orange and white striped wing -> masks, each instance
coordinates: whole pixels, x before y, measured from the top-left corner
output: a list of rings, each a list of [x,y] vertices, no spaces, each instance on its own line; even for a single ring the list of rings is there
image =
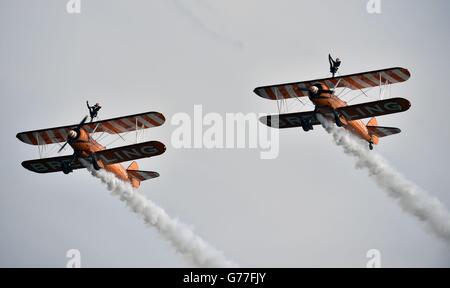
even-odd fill
[[[340,84],[339,82],[339,87],[344,87],[356,90],[380,86],[387,84],[392,84],[399,83],[407,81],[411,77],[410,73],[407,69],[403,68],[391,68],[387,69],[369,72],[351,75],[339,77],[336,78],[341,80]]]
[[[94,122],[85,124],[83,127],[88,133],[99,132],[105,132],[111,134],[123,133],[140,129],[145,129],[160,126],[165,122],[165,117],[160,112],[147,112],[133,115]],[[76,127],[76,124],[67,126],[23,132],[16,135],[19,140],[25,143],[33,145],[42,145],[58,143],[67,141],[67,136],[70,130]]]
[[[308,96],[308,92],[306,91],[309,87],[318,82],[323,83],[333,89],[337,84],[339,88],[343,87],[356,90],[373,87],[381,86],[385,84],[393,84],[406,81],[411,77],[408,69],[396,67],[398,68],[392,68],[368,72],[349,75],[332,78],[328,78],[299,82],[268,86],[258,87],[253,91],[262,98],[273,100],[278,100]]]
[[[305,82],[292,83],[277,85],[261,87],[256,88],[253,92],[261,97],[272,100],[280,100],[284,99],[300,97],[304,97],[308,96],[308,92],[302,89],[308,89],[314,82],[309,81]]]
[[[143,113],[124,117],[120,117],[112,119],[95,122],[87,124],[83,127],[90,133],[94,132],[105,132],[111,134],[115,134],[133,131],[139,129],[144,129],[156,127],[160,126],[165,123],[165,118],[162,113],[156,112],[146,112],[148,113]]]
[[[18,133],[16,136],[18,139],[25,143],[33,145],[42,145],[58,143],[65,142],[67,139],[68,132],[74,127],[76,127],[76,125],[70,126],[47,129]]]
[[[59,172],[63,171],[63,163],[71,163],[71,168],[75,170],[76,169],[80,169],[84,168],[81,162],[77,159],[73,160],[71,155],[66,156],[48,158],[44,158],[26,161],[22,162],[22,166],[28,170],[37,173],[50,173]]]

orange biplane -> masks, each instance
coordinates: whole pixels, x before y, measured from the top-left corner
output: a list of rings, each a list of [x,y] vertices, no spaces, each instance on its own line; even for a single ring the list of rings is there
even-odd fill
[[[133,161],[126,169],[118,163],[144,158],[156,156],[164,153],[166,148],[163,143],[156,141],[152,141],[109,149],[103,146],[93,139],[92,134],[97,133],[117,134],[155,127],[162,125],[165,121],[164,117],[161,113],[155,112],[148,112],[139,114],[94,122],[86,123],[87,116],[78,124],[46,129],[18,133],[16,137],[21,141],[28,144],[41,146],[49,144],[60,143],[64,143],[61,147],[58,152],[61,152],[68,143],[72,147],[74,151],[73,155],[32,160],[22,162],[23,167],[33,172],[40,173],[62,172],[67,175],[75,169],[85,168],[81,160],[89,161],[96,170],[102,169],[114,173],[116,177],[131,184],[134,188],[138,188],[141,181],[155,178],[159,176],[158,172],[140,171],[137,163]]]
[[[349,105],[335,94],[335,90],[339,88],[354,90],[358,90],[367,95],[363,89],[403,82],[410,78],[409,70],[402,68],[391,68],[381,70],[309,81],[261,87],[256,88],[254,92],[261,97],[272,100],[283,100],[291,98],[308,97],[315,106],[314,111],[302,112],[261,117],[260,121],[268,126],[278,128],[285,128],[302,127],[304,131],[312,130],[314,125],[321,125],[316,116],[319,113],[336,123],[338,127],[343,127],[368,142],[371,150],[374,144],[378,144],[379,138],[400,133],[401,129],[395,128],[378,126],[376,116],[402,112],[408,110],[411,106],[408,100],[401,98],[394,98],[353,105]],[[360,119],[372,118],[366,125]]]

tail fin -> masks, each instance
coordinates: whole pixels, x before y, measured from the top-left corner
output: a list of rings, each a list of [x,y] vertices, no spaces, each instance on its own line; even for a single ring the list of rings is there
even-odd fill
[[[376,118],[374,117],[370,119],[366,126],[378,126],[378,122]]]
[[[128,166],[127,170],[138,170],[139,168],[138,163],[135,161],[134,161]]]
[[[378,125],[378,122],[376,118],[374,117],[370,119],[366,126],[367,126],[370,136],[371,134],[372,139],[372,143],[376,145],[378,145],[379,141],[379,138],[377,134],[372,132],[374,131],[370,128],[375,127]]]
[[[132,183],[133,188],[139,188],[140,186],[140,182],[141,182],[137,177],[133,177],[133,173],[130,171],[135,171],[139,169],[139,166],[137,162],[135,161],[133,161],[128,167],[126,172],[130,180],[131,185]]]
[[[133,161],[127,169],[127,171],[126,171],[131,183],[134,188],[139,188],[141,182],[147,180],[159,177],[159,175],[157,172],[147,171],[140,171],[137,162]]]

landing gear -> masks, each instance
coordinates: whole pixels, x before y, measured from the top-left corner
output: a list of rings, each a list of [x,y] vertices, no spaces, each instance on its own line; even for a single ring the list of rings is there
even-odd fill
[[[93,166],[94,169],[98,171],[99,170],[101,169],[99,165],[96,157],[95,154],[92,154],[90,157],[90,161]]]
[[[313,127],[311,119],[302,119],[301,122],[302,127],[305,132],[307,132],[314,129],[314,127]]]
[[[339,127],[342,127],[343,125],[343,124],[340,119],[339,115],[336,110],[333,110],[333,113],[336,125]]]
[[[66,162],[66,161],[62,163],[62,169],[63,173],[67,175],[68,174],[72,172],[73,172],[73,168],[72,167],[71,162]]]
[[[335,110],[329,107],[325,106],[319,107],[321,106],[316,106],[314,112],[317,113],[321,114],[322,116],[326,116],[326,118],[331,118],[331,115],[329,114],[332,114],[335,124],[339,127],[343,127],[343,124],[340,118],[340,117],[339,113]]]
[[[369,149],[372,150],[374,149],[373,144],[373,143],[371,140],[369,143]]]

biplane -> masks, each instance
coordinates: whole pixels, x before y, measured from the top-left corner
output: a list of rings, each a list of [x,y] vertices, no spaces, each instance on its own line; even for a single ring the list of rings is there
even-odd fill
[[[401,133],[401,129],[390,127],[380,127],[375,117],[395,113],[407,111],[411,105],[408,100],[401,98],[381,99],[376,101],[353,105],[349,105],[334,92],[340,88],[350,91],[359,90],[366,94],[363,89],[375,87],[384,87],[388,85],[407,81],[410,77],[410,72],[406,69],[398,67],[355,74],[300,82],[258,87],[253,91],[262,98],[273,100],[283,100],[294,98],[308,97],[315,107],[314,111],[291,113],[261,117],[260,121],[268,126],[281,129],[286,128],[302,127],[305,132],[313,130],[314,126],[322,124],[316,117],[319,113],[335,123],[338,127],[343,127],[368,142],[371,151],[374,144],[379,144],[379,138]],[[371,118],[366,125],[361,119]]]
[[[74,153],[70,155],[32,160],[22,162],[22,166],[31,171],[38,173],[45,173],[62,172],[67,175],[76,169],[85,168],[86,163],[90,163],[95,170],[104,169],[112,173],[121,180],[128,182],[136,189],[140,186],[141,181],[159,177],[158,172],[144,171],[140,171],[137,163],[133,160],[161,155],[165,152],[166,148],[163,143],[156,141],[151,141],[108,149],[96,141],[93,136],[96,133],[106,133],[111,135],[118,134],[150,128],[160,126],[165,122],[165,118],[161,113],[155,112],[148,112],[139,114],[93,122],[87,122],[88,116],[84,117],[81,122],[77,124],[53,128],[30,131],[18,133],[16,137],[21,141],[27,144],[40,146],[59,143],[61,146],[58,153],[64,149],[68,143],[73,149]],[[133,161],[127,168],[123,167],[120,163],[129,161]]]

